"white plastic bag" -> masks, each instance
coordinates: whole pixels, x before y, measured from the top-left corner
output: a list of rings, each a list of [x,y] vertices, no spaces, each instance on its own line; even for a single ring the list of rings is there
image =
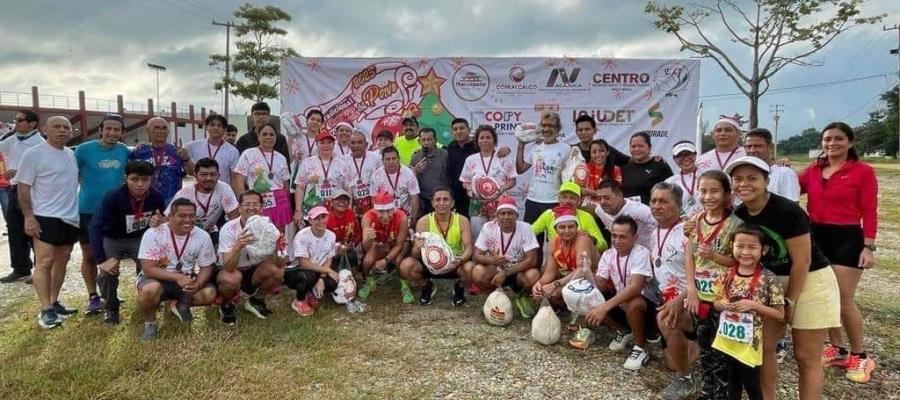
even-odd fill
[[[421,251],[421,259],[430,272],[437,275],[441,275],[452,271],[455,265],[450,262],[454,259],[453,251],[443,238],[439,235],[432,232],[415,233],[415,238],[423,240]]]
[[[514,134],[519,141],[524,143],[528,143],[537,141],[541,136],[540,126],[534,123],[527,123],[522,123],[516,126]]]
[[[512,304],[509,298],[499,286],[498,288],[491,293],[486,300],[483,307],[483,312],[486,319],[491,325],[500,326],[505,326],[509,324],[513,317],[513,309]]]
[[[471,188],[475,198],[486,200],[495,200],[500,192],[501,186],[500,182],[496,179],[490,176],[484,175],[478,175],[473,179]]]
[[[581,257],[581,265],[571,280],[562,288],[562,296],[569,311],[577,315],[585,316],[594,308],[603,303],[605,299],[596,284],[589,266],[590,259],[585,252]]]
[[[561,323],[558,317],[554,312],[547,299],[545,297],[541,306],[534,318],[532,322],[532,337],[535,341],[544,345],[551,345],[557,343],[561,334]]]
[[[339,276],[336,288],[332,294],[334,301],[338,304],[346,304],[355,300],[357,287],[350,268],[348,256],[344,254],[341,259],[338,272]]]
[[[572,146],[561,173],[562,182],[573,181],[576,174],[576,170],[580,166],[585,166],[585,161],[578,146]],[[586,170],[586,166],[581,168],[583,174]]]
[[[251,258],[260,258],[275,254],[276,250],[276,244],[281,234],[279,230],[271,222],[268,217],[260,215],[255,215],[248,218],[243,230],[244,233],[248,233],[254,237],[255,241],[245,247]]]

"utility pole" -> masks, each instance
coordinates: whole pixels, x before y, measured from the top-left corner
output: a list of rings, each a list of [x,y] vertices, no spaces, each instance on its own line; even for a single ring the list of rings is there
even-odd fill
[[[213,20],[211,25],[218,26],[222,26],[226,27],[226,52],[225,77],[224,114],[227,119],[229,116],[229,106],[230,84],[230,29],[237,26],[231,22],[220,23]]]
[[[773,137],[774,150],[773,159],[777,158],[778,135],[779,129],[779,123],[780,119],[784,112],[784,104],[775,104],[770,106],[770,110],[773,114],[774,124],[774,139]]]
[[[892,28],[883,27],[883,31],[893,30],[897,30],[898,34],[898,48],[890,50],[890,53],[898,56],[898,78],[900,78],[900,25],[895,24]],[[897,154],[894,158],[900,159],[900,116],[898,116],[898,150]],[[900,83],[898,83],[898,113],[900,113]]]

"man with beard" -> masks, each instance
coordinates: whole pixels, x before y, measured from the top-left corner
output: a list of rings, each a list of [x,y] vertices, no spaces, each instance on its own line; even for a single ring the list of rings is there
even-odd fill
[[[417,119],[412,116],[403,119],[401,131],[402,135],[396,135],[393,145],[398,149],[401,164],[405,166],[410,166],[413,153],[421,148],[421,145],[418,139],[419,135],[419,125]]]
[[[175,194],[174,198],[186,198],[196,206],[196,225],[209,234],[214,245],[218,245],[219,233],[217,222],[224,213],[230,220],[238,217],[238,205],[231,186],[220,180],[219,166],[215,159],[203,158],[196,163],[195,174],[196,181],[194,185],[184,187]],[[167,216],[171,210],[167,208],[166,212]]]

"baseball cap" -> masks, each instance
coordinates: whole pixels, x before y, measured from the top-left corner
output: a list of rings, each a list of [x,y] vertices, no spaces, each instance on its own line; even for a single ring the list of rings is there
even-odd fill
[[[581,196],[581,187],[577,184],[574,182],[569,181],[562,184],[558,192],[560,194],[564,192],[570,192],[575,194],[579,196]]]
[[[332,134],[325,130],[323,130],[316,136],[316,141],[320,141],[327,140],[335,141],[335,137]]]
[[[759,158],[755,156],[742,156],[733,161],[726,166],[725,171],[726,174],[731,175],[734,169],[742,165],[751,165],[763,171],[766,175],[770,174],[770,167],[766,162]]]
[[[333,192],[333,199],[336,199],[343,196],[348,198],[349,200],[351,197],[348,192],[340,188],[335,188]]]
[[[311,209],[308,214],[308,219],[311,221],[323,215],[328,215],[329,211],[323,206],[316,206]]]
[[[673,156],[677,156],[686,151],[692,153],[696,154],[697,152],[696,148],[693,143],[685,141],[686,142],[680,142],[673,146],[672,153]]]

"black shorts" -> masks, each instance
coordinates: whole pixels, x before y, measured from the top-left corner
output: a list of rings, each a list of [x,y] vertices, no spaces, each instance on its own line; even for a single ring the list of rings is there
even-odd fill
[[[38,238],[41,241],[56,246],[72,245],[78,241],[79,228],[65,222],[59,218],[52,217],[34,216],[39,224],[41,232]]]
[[[241,283],[241,291],[248,295],[255,295],[257,290],[258,290],[257,286],[253,284],[252,279],[257,269],[258,264],[245,269],[239,270],[242,276]]]
[[[458,269],[463,265],[461,265],[452,271],[448,273],[438,275],[433,273],[420,261],[420,264],[422,264],[422,273],[424,278],[431,279],[459,279]]]
[[[180,300],[184,294],[183,290],[176,282],[166,281],[161,281],[141,275],[140,275],[135,283],[137,290],[140,291],[145,286],[150,283],[155,282],[159,283],[161,287],[160,301],[176,300]]]
[[[811,226],[811,235],[817,246],[832,264],[855,268],[859,268],[859,257],[864,247],[864,235],[861,226],[855,225],[843,225],[821,224],[813,223]]]
[[[527,223],[531,224],[541,216],[546,210],[551,210],[559,204],[557,203],[540,203],[525,199],[525,211],[523,219]]]
[[[79,225],[78,240],[81,244],[86,245],[90,244],[90,225],[94,214],[85,214],[81,213],[79,220]]]
[[[514,274],[506,277],[501,287],[508,288],[517,293],[521,292],[524,288],[519,285],[517,278],[518,274]]]
[[[650,337],[659,332],[658,324],[656,320],[657,312],[655,303],[643,295],[640,297],[645,301],[646,310],[644,314],[646,336]],[[629,326],[625,311],[621,306],[611,309],[608,315],[611,319],[624,326]],[[608,294],[604,294],[605,298],[609,299],[613,296],[606,297]]]

